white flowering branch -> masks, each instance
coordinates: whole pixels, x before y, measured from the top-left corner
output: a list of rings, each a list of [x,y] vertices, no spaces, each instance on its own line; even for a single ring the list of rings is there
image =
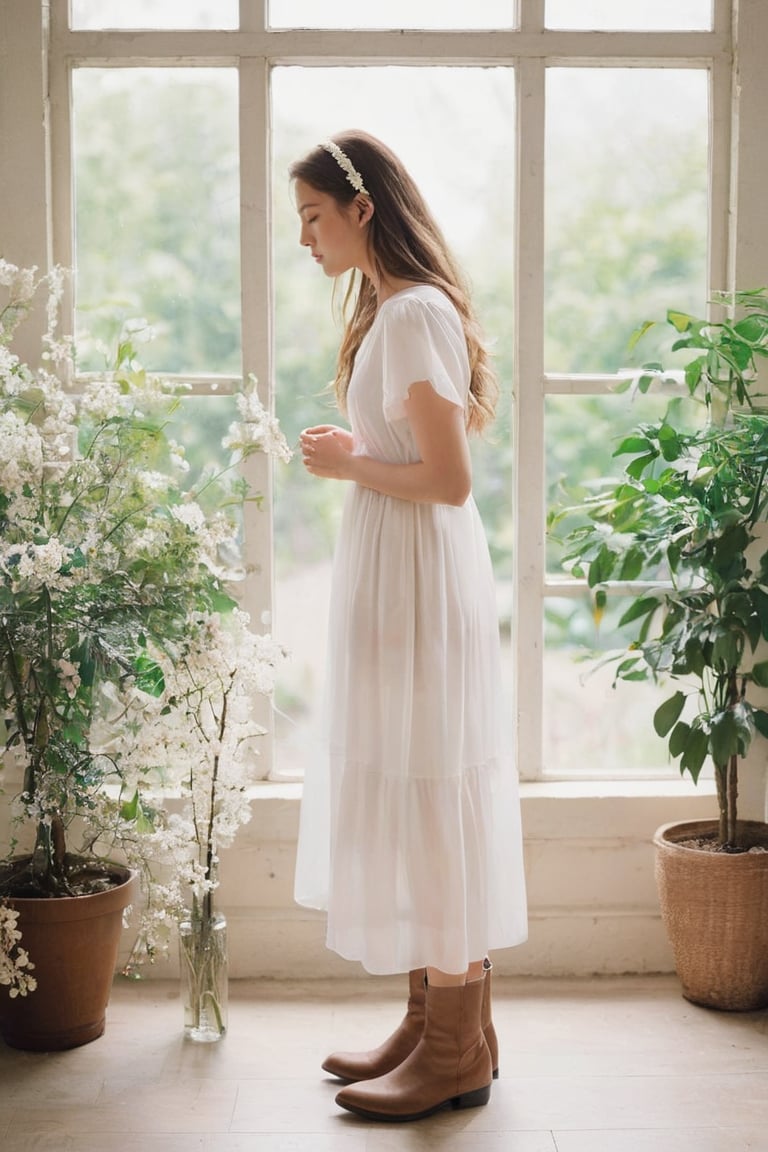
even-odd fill
[[[4,522],[0,545],[0,727],[24,774],[24,788],[11,807],[16,820],[36,828],[35,850],[25,866],[25,894],[72,895],[64,835],[76,817],[86,819],[85,848],[95,851],[105,830],[147,880],[148,922],[168,926],[191,901],[209,899],[217,883],[218,854],[249,816],[248,791],[255,778],[256,741],[264,732],[251,712],[260,696],[270,696],[282,648],[255,632],[226,589],[224,557],[237,548],[238,524],[230,512],[248,496],[239,465],[256,451],[287,461],[291,453],[277,423],[260,402],[255,379],[249,376],[237,398],[239,420],[231,425],[223,444],[229,459],[195,486],[181,480],[189,469],[182,448],[166,435],[168,420],[179,402],[177,387],[143,372],[127,335],[121,342],[118,365],[102,379],[84,380],[76,406],[55,366],[71,358],[71,341],[56,334],[63,275],[57,268],[49,276],[48,329],[43,339],[43,368],[33,371],[9,350],[9,342],[40,284],[34,269],[20,269],[0,258],[0,282],[6,301],[0,308],[0,505]],[[0,933],[0,980],[24,994],[35,986],[13,908],[4,908]],[[0,894],[13,898],[17,872],[0,868]],[[167,812],[161,800],[167,794],[182,796],[181,812]]]

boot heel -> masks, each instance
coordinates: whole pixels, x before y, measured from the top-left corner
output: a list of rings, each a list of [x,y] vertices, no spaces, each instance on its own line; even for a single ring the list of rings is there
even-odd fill
[[[491,1093],[491,1085],[470,1092],[464,1093],[452,1098],[451,1105],[453,1109],[461,1109],[473,1107],[482,1106],[489,1102]]]

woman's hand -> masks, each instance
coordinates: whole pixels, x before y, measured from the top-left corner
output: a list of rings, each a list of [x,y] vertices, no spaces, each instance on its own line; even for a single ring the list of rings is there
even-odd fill
[[[472,471],[463,408],[436,393],[429,381],[420,381],[411,385],[405,405],[406,413],[420,457],[418,461],[403,464],[376,459],[353,451],[353,438],[350,432],[333,425],[322,425],[307,429],[299,436],[304,465],[310,473],[319,477],[349,480],[388,496],[408,501],[463,506],[471,493]]]
[[[323,478],[348,479],[350,474],[349,468],[353,453],[354,441],[350,431],[334,425],[319,425],[304,430],[300,436],[300,444],[304,466],[310,474]]]

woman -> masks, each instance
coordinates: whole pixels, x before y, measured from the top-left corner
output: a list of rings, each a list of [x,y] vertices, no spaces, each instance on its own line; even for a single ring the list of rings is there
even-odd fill
[[[527,934],[517,782],[502,726],[498,631],[493,578],[485,536],[472,496],[468,433],[480,431],[493,416],[496,388],[462,278],[417,187],[397,157],[382,143],[361,131],[348,131],[317,147],[290,168],[301,225],[300,240],[329,278],[353,271],[347,300],[354,301],[339,353],[335,394],[352,431],[331,424],[308,428],[300,438],[304,465],[313,476],[350,481],[334,565],[328,682],[329,748],[323,762],[304,782],[295,893],[298,903],[328,910],[327,946],[376,974],[410,972],[410,996],[405,1018],[391,1038],[370,1053],[334,1053],[322,1067],[350,1083],[336,1098],[341,1106],[371,1119],[415,1120],[447,1105],[463,1107],[486,1104],[497,1065],[496,1039],[491,1021],[488,950],[519,944]]]

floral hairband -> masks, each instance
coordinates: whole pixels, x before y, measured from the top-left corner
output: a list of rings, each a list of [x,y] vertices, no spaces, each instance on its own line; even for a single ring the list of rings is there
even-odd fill
[[[371,196],[364,185],[362,176],[354,166],[350,159],[334,141],[327,141],[321,145],[325,150],[329,152],[340,167],[345,173],[347,181],[352,185],[356,192],[367,196]]]

